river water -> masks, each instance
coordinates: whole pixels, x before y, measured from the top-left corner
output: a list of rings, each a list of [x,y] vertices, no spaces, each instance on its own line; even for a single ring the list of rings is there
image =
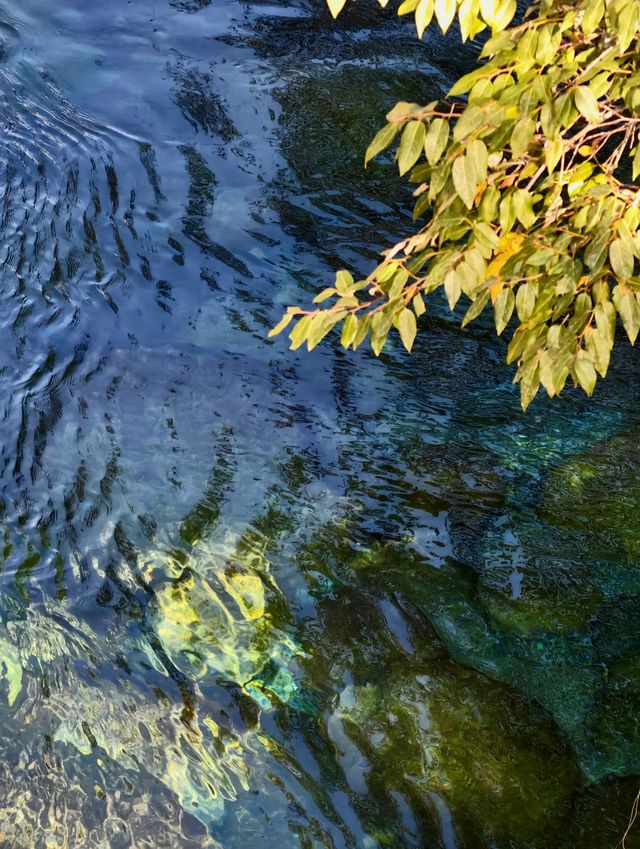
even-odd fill
[[[419,45],[411,28],[366,5],[334,25],[320,2],[210,0],[0,1],[0,472],[2,528],[0,571],[0,847],[28,847],[200,847],[509,849],[617,846],[640,785],[640,509],[638,363],[625,348],[593,401],[569,392],[561,402],[538,401],[523,417],[500,342],[486,324],[464,330],[435,302],[410,359],[392,342],[379,360],[366,352],[345,355],[332,340],[310,354],[288,352],[285,338],[265,339],[285,304],[307,301],[343,264],[364,272],[381,248],[410,226],[408,189],[383,164],[362,170],[362,152],[386,110],[398,99],[428,101],[473,61],[473,51],[432,35]]]

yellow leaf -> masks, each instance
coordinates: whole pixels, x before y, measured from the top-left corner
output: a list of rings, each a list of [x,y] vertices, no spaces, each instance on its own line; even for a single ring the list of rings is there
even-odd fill
[[[421,38],[425,30],[431,22],[434,12],[434,0],[420,0],[415,11],[415,20],[418,37]]]
[[[446,33],[450,26],[454,18],[456,10],[456,0],[435,0],[435,14],[443,33]]]
[[[269,331],[268,337],[271,338],[279,334],[283,330],[287,327],[293,317],[293,312],[287,312],[282,318],[278,324]]]
[[[413,312],[405,307],[400,314],[398,323],[398,327],[403,344],[407,351],[410,353],[416,336],[417,328],[416,318]]]
[[[492,303],[494,306],[501,291],[504,287],[504,283],[501,281],[496,282],[498,283],[493,284],[490,288],[490,295]]]
[[[493,259],[486,269],[486,278],[499,277],[508,260],[514,256],[520,249],[525,237],[523,234],[510,232],[502,237]],[[504,286],[503,282],[499,280],[490,287],[491,300],[494,305],[499,294]]]
[[[342,10],[347,0],[327,0],[328,5],[331,13],[335,20],[339,14]]]

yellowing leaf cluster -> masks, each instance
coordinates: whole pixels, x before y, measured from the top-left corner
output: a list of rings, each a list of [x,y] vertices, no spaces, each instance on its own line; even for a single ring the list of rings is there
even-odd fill
[[[398,171],[416,185],[414,215],[420,229],[391,249],[366,279],[339,278],[315,300],[330,304],[314,310],[291,309],[274,333],[297,317],[291,337],[292,348],[313,347],[337,325],[342,325],[342,345],[355,349],[368,338],[376,356],[381,352],[391,331],[396,329],[405,348],[411,351],[425,306],[424,298],[440,288],[453,311],[466,299],[463,325],[479,318],[490,304],[497,334],[510,333],[506,362],[516,364],[523,408],[529,405],[542,385],[551,397],[560,393],[569,379],[590,395],[608,368],[619,322],[633,344],[640,331],[640,58],[640,2],[634,0],[535,0],[524,22],[512,26],[516,0],[404,0],[398,13],[414,15],[419,36],[433,20],[446,32],[457,16],[463,40],[490,26],[492,33],[481,50],[480,65],[453,85],[447,99],[423,105],[403,102],[396,106],[366,152],[365,165],[395,144]],[[333,0],[329,6],[335,15],[344,7],[344,0]]]

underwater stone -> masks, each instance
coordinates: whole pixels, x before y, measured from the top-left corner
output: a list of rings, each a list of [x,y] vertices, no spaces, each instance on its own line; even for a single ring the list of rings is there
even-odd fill
[[[457,846],[487,847],[501,845],[548,847],[550,820],[562,818],[580,781],[576,761],[543,711],[536,711],[527,699],[477,673],[441,661],[412,679],[392,675],[386,687],[350,686],[343,693],[335,713],[354,746],[348,762],[355,765],[357,753],[366,750],[370,764],[364,778],[386,788],[395,788],[414,800],[416,806],[430,798],[431,817],[436,825],[445,811],[450,812]]]

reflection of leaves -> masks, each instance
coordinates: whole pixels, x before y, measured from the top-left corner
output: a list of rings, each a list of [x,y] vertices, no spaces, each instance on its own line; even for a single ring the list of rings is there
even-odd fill
[[[194,13],[209,6],[212,0],[170,0],[170,5],[180,11],[183,11],[189,13]]]
[[[183,233],[194,242],[207,254],[214,257],[239,273],[247,277],[252,277],[251,272],[239,258],[221,245],[213,241],[207,232],[206,225],[215,200],[216,178],[202,155],[195,147],[186,145],[179,148],[184,157],[189,179],[188,203],[183,222]]]
[[[233,457],[233,442],[228,434],[224,433],[220,439],[216,452],[216,464],[202,497],[183,521],[180,533],[183,540],[190,544],[195,544],[208,532],[215,526],[219,516],[221,503],[232,482],[236,466]]]
[[[238,131],[226,111],[224,103],[214,89],[214,80],[211,74],[201,72],[193,68],[186,71],[178,67],[172,71],[177,85],[175,96],[175,101],[185,117],[196,129],[201,128],[205,133],[218,136],[225,142],[230,142],[238,136]]]

